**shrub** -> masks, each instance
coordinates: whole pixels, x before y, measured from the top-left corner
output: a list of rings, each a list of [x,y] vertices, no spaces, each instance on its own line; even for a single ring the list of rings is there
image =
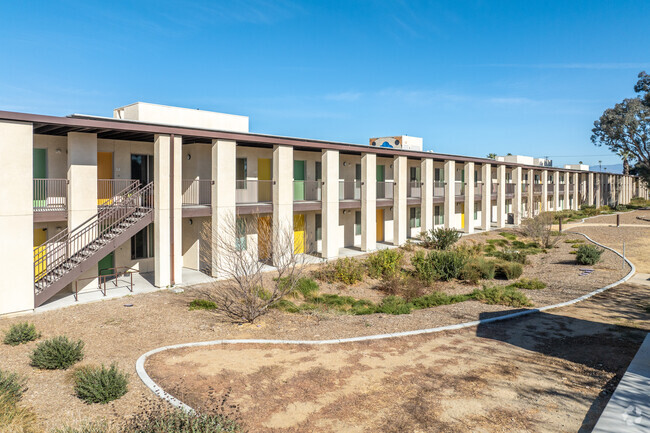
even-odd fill
[[[35,413],[29,408],[23,407],[12,400],[9,397],[0,395],[0,431],[10,433],[38,433],[42,432],[42,428],[38,424]]]
[[[550,212],[544,212],[532,218],[529,218],[522,221],[521,227],[522,231],[526,236],[535,240],[544,248],[549,248],[555,245],[559,238],[553,234],[552,227],[555,216]]]
[[[202,299],[195,299],[190,302],[189,306],[189,310],[214,310],[217,308],[217,304],[213,301]]]
[[[627,206],[620,204],[615,207],[615,210],[620,212],[627,211]]]
[[[517,237],[514,233],[508,232],[500,232],[499,234],[509,241],[514,241],[518,238]]]
[[[523,264],[527,263],[527,257],[526,253],[520,251],[514,250],[505,250],[503,251],[495,251],[492,255],[497,258],[505,261]]]
[[[12,373],[0,370],[0,399],[8,403],[19,401],[26,390],[26,378],[15,373]]]
[[[393,277],[384,279],[378,287],[380,290],[389,295],[400,296],[407,300],[411,300],[423,295],[424,291],[424,287],[420,281],[411,276],[398,275]]]
[[[46,340],[38,344],[31,356],[31,364],[35,367],[42,369],[66,369],[83,358],[84,354],[84,344],[81,340],[74,342],[63,336],[59,336]]]
[[[380,313],[391,314],[395,315],[408,314],[411,312],[412,306],[403,299],[403,298],[395,296],[386,296],[382,301],[375,310],[375,312]]]
[[[453,250],[448,251],[432,251],[427,256],[427,260],[431,261],[437,275],[437,279],[444,281],[446,281],[460,277],[462,271],[467,261],[466,255],[459,251]]]
[[[422,243],[425,248],[433,248],[439,250],[447,250],[461,238],[461,233],[455,229],[449,228],[436,228],[425,232],[421,232],[420,237]]]
[[[40,337],[40,333],[38,333],[36,329],[34,324],[30,324],[27,322],[22,322],[12,325],[11,328],[6,333],[4,339],[4,344],[15,346],[24,343],[35,340]]]
[[[87,403],[100,403],[104,404],[117,399],[126,394],[127,390],[128,377],[126,373],[120,372],[115,364],[107,368],[103,365],[99,366],[87,366],[77,369],[74,373],[75,392],[79,398]]]
[[[496,263],[495,270],[495,277],[504,279],[508,280],[515,279],[519,278],[523,272],[523,267],[520,263],[510,262],[501,261]]]
[[[546,283],[543,282],[537,279],[528,279],[524,278],[510,285],[517,288],[531,290],[539,290],[543,289],[547,287]]]
[[[481,290],[475,290],[471,295],[473,299],[492,305],[498,304],[499,305],[504,305],[512,307],[520,307],[531,306],[532,304],[528,298],[523,293],[511,286],[493,286],[491,287],[485,287]]]
[[[419,279],[425,282],[430,283],[434,281],[437,277],[437,273],[432,261],[428,260],[428,256],[423,251],[419,251],[412,257],[411,262],[415,269],[415,276]]]
[[[603,250],[596,247],[592,245],[583,244],[578,246],[576,253],[576,260],[578,264],[585,265],[593,265],[600,261]]]
[[[187,412],[178,408],[157,408],[148,409],[128,420],[122,431],[132,433],[243,433],[244,429],[236,419],[232,419],[228,416],[222,413],[209,411],[209,412],[198,411],[194,412]]]
[[[61,428],[56,429],[51,433],[103,433],[116,432],[116,429],[111,429],[105,421],[101,422],[84,423],[76,427],[72,427],[68,426]]]
[[[495,274],[495,262],[479,257],[472,259],[465,264],[461,276],[463,280],[469,281],[475,285],[480,279],[493,279]]]
[[[366,264],[369,276],[373,278],[388,278],[393,277],[399,273],[401,269],[401,265],[403,258],[403,252],[397,249],[386,249],[375,252],[367,257]]]
[[[469,295],[448,295],[444,293],[440,292],[433,292],[433,293],[416,298],[410,301],[414,308],[419,309],[428,308],[443,305],[448,305],[460,302],[463,302],[470,299]]]
[[[306,298],[318,292],[319,288],[318,283],[312,279],[307,277],[300,277],[295,283],[291,292],[288,293],[287,296],[295,298],[301,296]],[[279,279],[279,286],[283,289],[285,286],[289,287],[290,281],[287,277],[283,277]]]
[[[346,284],[353,284],[362,280],[363,279],[364,271],[363,267],[360,262],[352,258],[340,258],[333,262],[328,263],[318,270],[314,272],[314,276],[318,279],[332,283],[339,282]]]

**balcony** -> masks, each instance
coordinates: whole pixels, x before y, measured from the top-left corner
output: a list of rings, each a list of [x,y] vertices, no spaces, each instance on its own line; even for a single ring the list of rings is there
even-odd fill
[[[273,198],[273,187],[274,181],[270,180],[261,180],[254,179],[250,180],[236,180],[236,189],[235,198],[236,204],[271,203]],[[294,187],[294,193],[295,191],[295,185]]]
[[[483,189],[483,182],[478,181],[480,182],[474,182],[474,196],[475,200],[479,200],[482,198],[483,194],[482,187]]]
[[[553,183],[548,183],[547,190],[550,195],[554,194],[555,188],[555,184]]]
[[[377,184],[376,199],[393,199],[394,195],[394,181],[378,181]]]
[[[182,180],[182,188],[183,192],[182,197],[182,206],[211,206],[211,191],[213,182],[210,180]]]
[[[294,180],[294,201],[321,201],[322,197],[322,181],[300,180]]]
[[[61,211],[65,211],[67,208],[67,187],[68,183],[67,179],[33,179],[33,208],[34,212]]]
[[[361,181],[359,180],[350,181],[340,180],[339,183],[339,200],[361,200]]]
[[[495,182],[494,181],[491,185],[491,195],[497,195],[498,193],[498,188],[499,184]]]
[[[522,183],[521,186],[522,193],[524,193],[524,194],[528,192],[528,184],[526,183]]]
[[[534,184],[533,186],[533,190],[534,194],[541,194],[543,189],[543,185],[541,184]]]
[[[560,193],[564,193],[565,191],[565,184],[559,184],[559,191]]]
[[[465,183],[462,181],[456,181],[455,184],[455,196],[464,196],[465,194]]]
[[[445,182],[443,181],[434,181],[433,188],[433,193],[434,197],[444,197],[445,193]]]
[[[421,182],[419,181],[410,181],[407,185],[407,198],[421,198]]]
[[[510,194],[511,195],[515,193],[515,189],[516,185],[513,183],[506,183],[505,187],[505,191],[506,195]]]

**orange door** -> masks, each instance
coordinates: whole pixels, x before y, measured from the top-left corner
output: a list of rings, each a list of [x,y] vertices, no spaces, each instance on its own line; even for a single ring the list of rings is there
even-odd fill
[[[108,179],[113,179],[113,154],[110,152],[97,152],[97,180]],[[103,185],[98,192],[98,204],[101,205],[112,198],[113,194],[108,185]]]
[[[272,230],[271,223],[271,216],[259,216],[258,219],[258,255],[260,260],[269,260],[271,257],[272,248],[271,241]]]
[[[384,210],[382,209],[377,209],[376,212],[376,241],[379,242],[383,242],[384,240]]]

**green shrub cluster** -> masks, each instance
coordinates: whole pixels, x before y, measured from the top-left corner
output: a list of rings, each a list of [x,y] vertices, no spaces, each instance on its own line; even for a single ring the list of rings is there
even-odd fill
[[[330,262],[313,273],[314,277],[320,280],[332,283],[340,282],[346,284],[354,284],[362,280],[364,276],[364,267],[359,261],[349,257],[347,258],[340,258],[333,262]]]
[[[415,269],[415,275],[421,280],[427,282],[431,282],[435,280],[446,281],[460,277],[464,267],[468,260],[467,254],[460,250],[452,250],[446,251],[442,250],[440,251],[431,251],[425,254],[421,252],[416,253],[412,259],[412,264]]]
[[[319,289],[318,283],[312,279],[308,277],[302,277],[297,280],[293,291],[290,295],[294,297],[300,295],[304,297],[307,297],[316,293]]]
[[[26,378],[16,373],[7,372],[0,369],[0,399],[8,403],[15,403],[19,401],[26,390]]]
[[[547,287],[546,283],[543,282],[537,279],[529,279],[523,278],[510,285],[517,288],[529,290],[539,290],[543,289]]]
[[[495,271],[496,265],[494,261],[486,259],[482,257],[472,257],[465,265],[461,273],[461,278],[474,284],[478,283],[481,280],[487,280],[495,278]]]
[[[432,229],[420,233],[420,237],[422,244],[425,248],[431,248],[439,250],[447,250],[461,238],[461,233],[455,229],[449,228],[437,228],[436,229]]]
[[[366,266],[368,271],[368,275],[373,278],[389,278],[394,277],[401,272],[401,266],[404,256],[403,252],[397,249],[383,249],[368,256],[366,260]]]
[[[576,260],[578,264],[585,265],[593,265],[600,261],[603,250],[591,245],[583,244],[578,246],[576,253]]]
[[[532,305],[531,301],[521,292],[511,285],[507,286],[495,286],[485,287],[481,290],[476,290],[471,294],[471,298],[491,305],[504,305],[512,307],[526,307]]]
[[[515,250],[506,250],[502,251],[496,251],[491,255],[496,258],[505,261],[523,264],[527,263],[527,255],[523,252]]]
[[[510,280],[519,278],[523,272],[523,266],[519,263],[514,262],[498,261],[495,266],[495,278]]]
[[[76,394],[79,398],[87,403],[99,403],[104,404],[122,397],[127,391],[128,375],[120,371],[114,363],[108,368],[103,365],[99,366],[85,366],[78,369],[74,372],[74,386]]]
[[[202,299],[193,299],[189,304],[189,310],[214,310],[217,308],[217,304],[213,301]]]
[[[70,340],[64,336],[60,336],[46,340],[38,344],[31,356],[31,364],[35,367],[42,369],[66,369],[83,358],[84,354],[84,343],[80,340],[75,342]]]
[[[15,346],[20,344],[25,343],[35,340],[41,336],[37,331],[34,324],[31,324],[27,322],[22,322],[12,325],[10,328],[5,334],[4,341],[3,339],[4,344]]]

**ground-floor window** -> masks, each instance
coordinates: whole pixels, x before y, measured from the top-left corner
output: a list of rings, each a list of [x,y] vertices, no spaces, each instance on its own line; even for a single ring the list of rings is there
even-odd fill
[[[236,247],[238,251],[242,251],[247,249],[246,225],[246,220],[243,218],[237,218],[237,230]]]
[[[361,224],[361,212],[359,211],[355,211],[355,222],[354,227],[355,235],[361,235],[362,231]]]
[[[315,237],[317,241],[322,240],[322,214],[316,214],[315,217]]]
[[[480,202],[475,202],[474,205],[474,220],[477,220],[478,218],[478,211],[480,204]]]
[[[441,206],[435,206],[434,209],[434,224],[436,225],[440,225],[444,224],[444,215],[441,210]]]
[[[419,207],[414,207],[410,208],[410,215],[409,222],[410,228],[421,227],[421,208]]]
[[[149,258],[154,256],[154,241],[153,224],[150,224],[131,238],[131,260]]]

